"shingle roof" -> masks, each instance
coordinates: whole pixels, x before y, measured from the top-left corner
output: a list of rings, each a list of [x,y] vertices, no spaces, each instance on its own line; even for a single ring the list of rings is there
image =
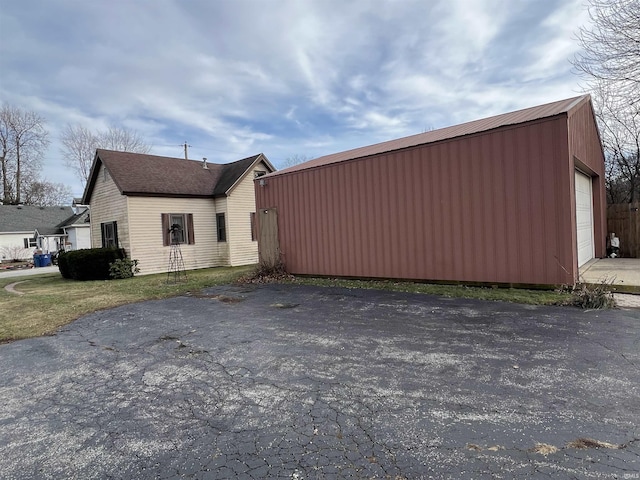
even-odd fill
[[[61,229],[65,227],[69,227],[73,225],[78,225],[89,224],[89,220],[90,216],[88,208],[68,218],[62,222],[55,226],[57,229]]]
[[[262,154],[257,155],[228,164],[207,163],[207,168],[203,168],[203,162],[177,158],[98,149],[90,177],[82,201],[88,202],[97,178],[100,164],[104,165],[118,188],[123,195],[194,197],[209,197],[225,194],[256,160],[261,156],[268,163]]]
[[[257,159],[261,155],[256,155],[235,162],[223,165],[223,170],[214,190],[214,196],[224,195],[235,183],[243,174]]]
[[[320,157],[270,174],[270,176],[274,176],[335,163],[416,146],[492,130],[501,127],[523,123],[567,113],[583,103],[591,100],[588,94],[534,107],[498,115],[457,125],[410,136]]]
[[[62,222],[73,215],[73,211],[71,207],[55,206],[50,207],[28,206],[0,205],[0,232],[32,232],[36,230],[54,228]]]

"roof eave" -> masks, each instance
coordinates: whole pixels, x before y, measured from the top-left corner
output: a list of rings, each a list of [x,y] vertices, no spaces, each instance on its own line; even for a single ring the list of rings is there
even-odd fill
[[[269,174],[275,172],[276,170],[275,168],[263,153],[260,153],[247,169],[243,172],[229,188],[225,191],[224,196],[228,196],[235,187],[236,187],[249,171],[254,168],[256,164],[260,162],[264,162],[270,170]],[[221,194],[216,197],[222,196]]]

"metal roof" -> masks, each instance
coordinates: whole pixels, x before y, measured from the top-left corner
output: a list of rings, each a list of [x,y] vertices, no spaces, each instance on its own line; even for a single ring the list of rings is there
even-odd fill
[[[555,102],[490,117],[389,141],[324,156],[269,174],[269,176],[275,176],[327,165],[416,146],[455,138],[487,131],[506,126],[520,124],[567,113],[583,103],[590,101],[590,95],[584,95]]]

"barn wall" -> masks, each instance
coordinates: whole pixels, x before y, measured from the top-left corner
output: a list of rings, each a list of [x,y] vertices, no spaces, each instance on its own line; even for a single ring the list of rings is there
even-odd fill
[[[576,167],[592,176],[592,188],[594,200],[593,206],[595,251],[595,257],[605,257],[606,251],[607,219],[604,162],[604,156],[595,118],[590,102],[584,102],[581,106],[572,111],[568,120],[570,157],[572,161],[570,165],[571,175]],[[572,206],[575,210],[575,197]]]
[[[280,248],[288,271],[297,274],[307,274],[478,282],[552,284],[571,283],[575,273],[572,267],[571,224],[567,168],[568,156],[566,115],[375,156],[269,177],[265,186],[255,185],[258,209],[274,207],[278,210]]]

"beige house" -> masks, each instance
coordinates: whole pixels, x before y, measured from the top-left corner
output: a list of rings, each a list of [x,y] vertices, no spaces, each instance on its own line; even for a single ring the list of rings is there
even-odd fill
[[[92,248],[117,246],[125,249],[129,258],[138,260],[141,275],[168,272],[171,245],[178,242],[186,270],[221,266],[234,266],[258,263],[258,253],[255,226],[255,207],[254,178],[276,170],[264,155],[260,154],[227,164],[212,164],[206,162],[98,149],[82,201],[90,205]]]

